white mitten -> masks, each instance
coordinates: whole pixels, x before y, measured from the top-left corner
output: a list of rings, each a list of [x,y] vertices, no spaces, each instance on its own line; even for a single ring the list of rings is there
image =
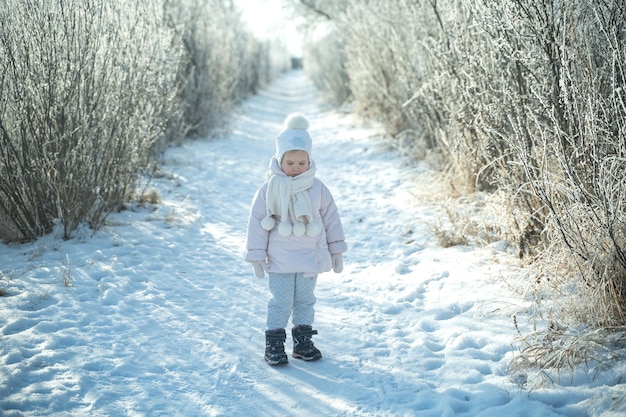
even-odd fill
[[[265,276],[265,272],[267,272],[267,264],[264,262],[252,262],[252,265],[254,270],[255,276],[259,278],[263,278]]]
[[[336,273],[341,273],[343,269],[343,258],[341,253],[333,253],[335,254],[331,254],[332,263],[333,267],[333,271]]]

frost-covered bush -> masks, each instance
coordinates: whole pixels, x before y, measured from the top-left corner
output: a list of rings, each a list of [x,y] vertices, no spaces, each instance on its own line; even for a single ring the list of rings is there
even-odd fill
[[[172,111],[178,55],[169,48],[172,43],[172,33],[161,30],[160,5],[157,1],[147,2],[68,0],[45,0],[34,2],[7,0],[0,4],[0,193],[1,237],[6,240],[32,239],[49,231],[55,222],[62,222],[66,238],[83,220],[97,228],[109,212],[127,198],[147,151],[161,130],[165,120]]]
[[[555,301],[567,300],[568,307],[554,310],[568,313],[560,321],[584,322],[593,326],[612,326],[626,323],[626,184],[624,174],[626,167],[626,96],[622,88],[626,75],[626,10],[617,3],[557,2],[511,0],[506,2],[472,2],[471,10],[482,32],[489,59],[483,59],[491,84],[480,86],[481,95],[471,125],[475,138],[481,143],[496,143],[499,150],[493,155],[483,152],[484,166],[489,170],[487,180],[516,194],[527,210],[522,219],[531,233],[542,233],[550,258],[544,252],[545,277],[539,290],[557,283]],[[478,84],[481,74],[468,70],[463,73],[476,75],[457,77],[466,83]],[[566,257],[568,268],[564,268],[558,257]],[[522,233],[520,239],[526,243],[527,236]],[[572,303],[570,297],[579,300]]]
[[[334,29],[329,26],[324,34],[317,37],[314,42],[308,42],[303,51],[303,63],[306,74],[323,93],[326,99],[335,104],[341,104],[345,102],[350,95],[350,89],[348,77],[345,67],[345,61],[343,45],[338,39]]]
[[[189,136],[202,137],[217,133],[228,126],[229,114],[235,104],[256,91],[277,75],[288,69],[288,54],[286,48],[269,41],[260,42],[245,27],[238,12],[231,3],[218,0],[163,0],[165,12],[166,26],[175,32],[178,43],[184,52],[178,74],[180,85],[176,99],[181,110],[181,117],[171,119],[167,134],[161,148],[165,147],[169,143]]]
[[[367,0],[346,0],[330,10],[322,0],[308,0],[301,3],[332,21],[345,61],[339,68],[345,68],[353,98],[361,112],[382,121],[404,151],[419,158],[429,148],[444,154],[454,182],[470,188],[510,194],[508,237],[517,243],[520,255],[535,261],[541,272],[534,284],[543,311],[551,311],[560,325],[583,324],[608,328],[626,324],[626,95],[626,10],[618,0],[600,2],[547,0],[443,0],[426,2]]]
[[[233,104],[255,91],[277,73],[270,48],[257,40],[245,29],[233,4],[216,0],[148,0],[139,2],[82,0],[45,0],[34,2],[7,0],[0,4],[0,189],[0,238],[7,240],[30,240],[48,232],[55,223],[61,223],[66,238],[83,221],[97,229],[111,210],[115,210],[134,193],[137,176],[151,159],[171,143],[192,135],[208,136],[212,132],[226,127]]]

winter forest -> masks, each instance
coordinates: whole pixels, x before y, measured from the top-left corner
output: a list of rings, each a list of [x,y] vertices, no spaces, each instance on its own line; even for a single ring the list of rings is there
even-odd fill
[[[215,142],[224,153],[204,162],[209,167],[229,157],[219,141],[238,133],[232,115],[243,113],[250,101],[290,73],[301,72],[320,95],[323,109],[350,113],[366,126],[377,126],[376,145],[407,167],[425,163],[447,191],[439,222],[431,227],[433,239],[440,248],[486,248],[505,242],[524,278],[525,324],[512,317],[514,353],[507,359],[506,370],[512,380],[531,372],[540,383],[516,380],[524,397],[565,381],[574,386],[578,373],[594,374],[615,367],[624,356],[626,326],[626,0],[589,0],[276,0],[302,38],[301,56],[295,56],[278,24],[270,35],[259,37],[242,16],[247,4],[269,1],[197,0],[3,0],[0,7],[0,306],[0,369],[15,365],[36,349],[5,344],[25,319],[14,316],[8,300],[30,291],[10,257],[42,249],[59,247],[73,241],[84,244],[115,223],[120,213],[163,206],[166,198],[152,185],[175,177],[163,167],[181,147]],[[0,373],[0,414],[10,416],[63,415],[63,405],[43,406],[45,399],[20,406],[20,398],[28,389],[14,389],[18,367]],[[235,409],[206,411],[115,406],[99,413],[97,405],[81,409],[78,399],[74,415],[208,415],[251,415]],[[329,400],[328,409],[340,415],[431,415],[415,411],[422,400],[386,411],[371,404],[344,408]],[[614,396],[605,410],[549,412],[537,415],[617,415],[626,408],[626,396]],[[69,256],[64,257],[58,291],[78,285]],[[521,409],[478,414],[476,408],[454,409],[432,415],[525,415]],[[477,220],[467,202],[479,198],[492,210]],[[418,194],[420,184],[402,180],[387,186]],[[210,187],[200,192],[205,200],[229,199]],[[247,206],[253,196],[242,193],[237,205]],[[48,293],[37,306],[52,303]],[[25,387],[38,377],[24,376]],[[260,408],[259,415],[280,414]],[[45,365],[34,365],[33,376]],[[239,399],[247,403],[243,387]]]

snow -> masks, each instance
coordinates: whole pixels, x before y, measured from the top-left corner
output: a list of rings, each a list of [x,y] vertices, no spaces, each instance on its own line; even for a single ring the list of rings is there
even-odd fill
[[[0,299],[0,415],[5,416],[267,416],[290,415],[321,416],[616,416],[625,414],[624,364],[613,363],[594,377],[583,367],[552,386],[522,391],[516,383],[526,376],[506,373],[515,352],[513,313],[523,327],[526,301],[517,289],[524,289],[524,275],[506,242],[496,242],[486,247],[456,246],[442,249],[433,236],[433,225],[440,221],[444,188],[426,163],[411,164],[381,144],[382,129],[349,113],[323,105],[318,94],[301,72],[288,73],[245,102],[233,117],[233,131],[221,139],[192,141],[165,152],[161,174],[148,183],[160,193],[161,204],[136,206],[110,216],[105,228],[95,233],[83,227],[74,239],[63,241],[57,232],[32,243],[0,245],[0,287],[8,293]],[[249,265],[242,261],[248,212],[254,192],[263,182],[276,135],[287,112],[302,111],[310,117],[318,175],[333,192],[343,221],[349,247],[342,274],[323,274],[318,281],[315,328],[320,332],[314,339],[325,358],[311,363],[291,359],[286,367],[269,367],[263,359],[266,304],[269,298],[266,279],[255,278]]]

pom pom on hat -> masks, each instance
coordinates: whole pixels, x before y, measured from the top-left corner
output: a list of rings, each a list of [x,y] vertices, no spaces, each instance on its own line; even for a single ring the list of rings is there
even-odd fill
[[[307,130],[309,127],[309,120],[302,114],[298,113],[294,113],[287,116],[284,122],[284,129],[276,138],[276,158],[280,164],[285,153],[289,151],[300,150],[307,152],[310,159],[312,147],[312,140]]]
[[[306,130],[309,128],[309,122],[307,118],[303,114],[297,113],[293,113],[288,115],[284,122],[284,128],[285,130],[289,129]]]

